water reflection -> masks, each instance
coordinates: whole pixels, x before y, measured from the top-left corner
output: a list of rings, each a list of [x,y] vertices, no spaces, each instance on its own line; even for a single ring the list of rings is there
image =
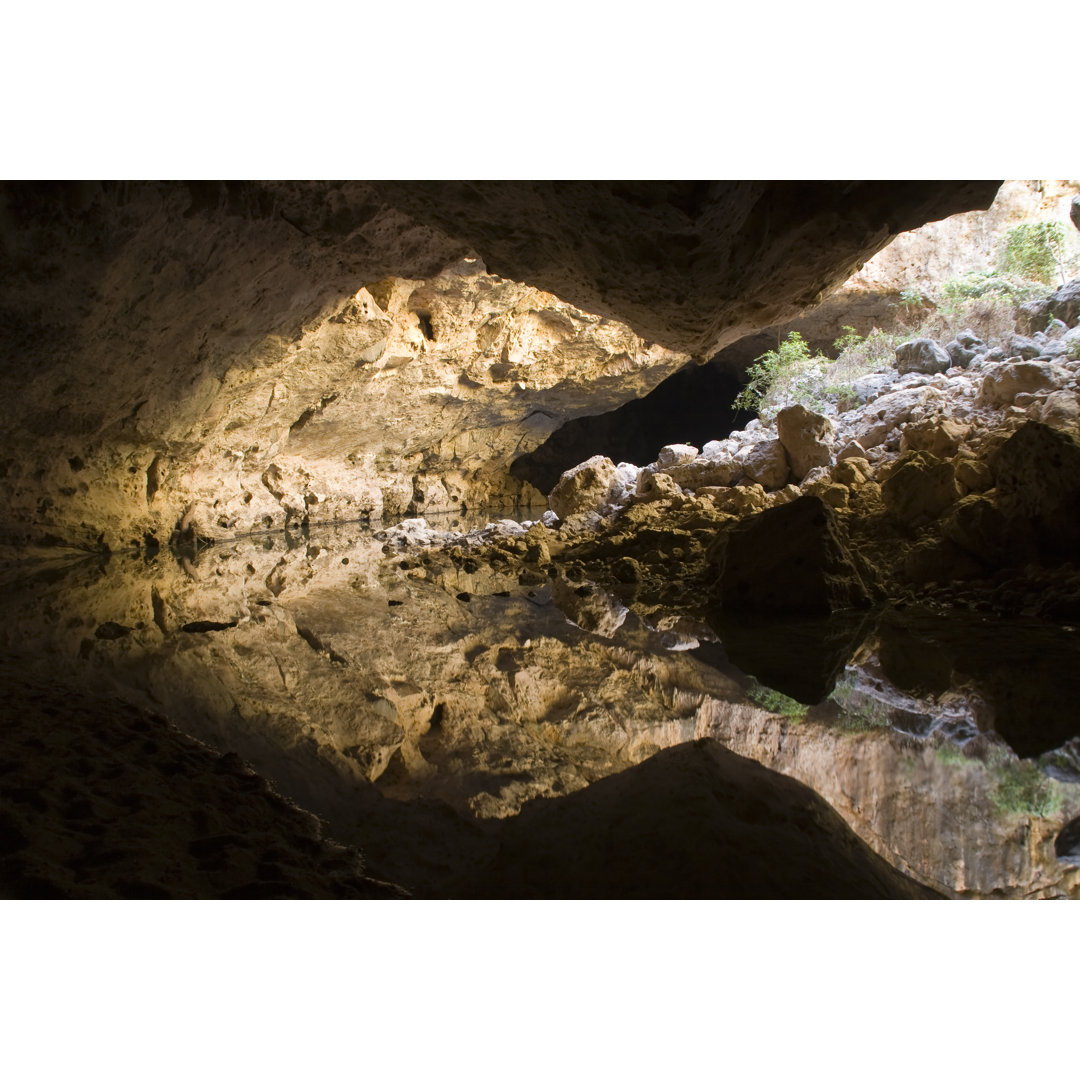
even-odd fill
[[[463,859],[490,849],[493,823],[516,816],[531,800],[567,796],[669,749],[704,737],[807,784],[827,800],[862,840],[899,870],[949,895],[1064,895],[1080,890],[1063,827],[1080,812],[1075,715],[1066,706],[1078,671],[1072,632],[1043,626],[1000,626],[902,613],[820,625],[710,625],[680,612],[651,613],[648,619],[589,582],[448,553],[357,526],[255,537],[174,557],[171,552],[4,571],[0,646],[40,675],[120,696],[168,716],[182,729],[219,748],[237,751],[293,798],[328,819],[339,837],[363,846],[381,872],[410,886],[424,881],[433,892]],[[1028,769],[1009,748],[1040,759]]]

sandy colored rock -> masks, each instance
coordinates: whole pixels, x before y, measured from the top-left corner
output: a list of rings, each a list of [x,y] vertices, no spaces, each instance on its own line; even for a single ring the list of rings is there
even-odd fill
[[[779,439],[770,439],[757,443],[747,452],[739,456],[738,460],[749,480],[760,485],[767,490],[775,490],[781,488],[787,483],[790,471],[787,455]]]
[[[881,493],[883,501],[890,512],[902,522],[912,525],[924,524],[937,518],[943,510],[960,497],[952,464],[926,452],[910,451],[901,456],[882,482]]]
[[[1002,363],[989,370],[983,379],[979,399],[980,403],[1000,407],[1011,405],[1020,393],[1032,394],[1041,391],[1054,391],[1065,381],[1068,375],[1056,365],[1043,361],[1028,360]]]
[[[832,459],[832,425],[826,417],[814,413],[797,403],[778,412],[776,420],[778,438],[788,456],[792,474],[796,482],[801,481],[812,468],[828,465]]]
[[[601,514],[610,509],[617,482],[617,471],[614,462],[602,455],[597,455],[565,472],[549,496],[549,507],[564,521],[575,515],[591,512]]]

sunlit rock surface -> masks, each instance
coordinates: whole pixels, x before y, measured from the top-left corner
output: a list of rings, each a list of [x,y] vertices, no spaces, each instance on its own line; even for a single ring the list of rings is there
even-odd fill
[[[784,312],[806,306],[897,231],[989,200],[997,186],[991,182],[610,184],[332,184],[330,183],[9,185],[3,190],[0,319],[4,339],[0,530],[12,541],[51,539],[81,546],[165,543],[173,533],[219,538],[299,520],[323,521],[540,498],[506,471],[564,421],[642,396],[686,362]]]

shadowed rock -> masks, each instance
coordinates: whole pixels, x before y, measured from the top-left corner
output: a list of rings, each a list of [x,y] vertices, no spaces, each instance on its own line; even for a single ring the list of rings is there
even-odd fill
[[[927,899],[937,895],[896,871],[858,839],[826,803],[804,785],[739,756],[707,739],[659,752],[645,762],[562,799],[534,801],[504,826],[500,851],[486,868],[460,884],[455,895],[473,898],[697,898],[740,899],[768,898]]]
[[[753,612],[824,617],[838,610],[865,607],[871,602],[868,591],[839,532],[832,509],[815,496],[804,496],[789,503],[760,513],[734,529],[727,542],[719,573],[719,595],[722,608],[728,612]]]

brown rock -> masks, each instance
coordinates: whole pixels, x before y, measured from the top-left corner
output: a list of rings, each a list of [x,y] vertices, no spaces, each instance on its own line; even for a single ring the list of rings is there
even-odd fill
[[[937,518],[943,510],[960,497],[952,464],[925,452],[909,451],[897,461],[882,484],[882,498],[888,510],[903,522],[912,525],[924,524]]]
[[[719,576],[719,596],[724,611],[818,615],[828,615],[834,611],[865,606],[870,602],[869,594],[837,526],[833,510],[817,497],[807,496],[763,512],[738,526],[728,539]]]
[[[797,403],[780,411],[776,419],[778,438],[788,456],[794,478],[797,482],[802,480],[811,469],[831,464],[833,435],[831,422],[825,417],[814,413]]]
[[[767,490],[774,490],[784,487],[788,480],[789,472],[788,458],[779,439],[762,441],[754,446],[740,461],[745,471],[745,475],[752,481],[760,484]]]

